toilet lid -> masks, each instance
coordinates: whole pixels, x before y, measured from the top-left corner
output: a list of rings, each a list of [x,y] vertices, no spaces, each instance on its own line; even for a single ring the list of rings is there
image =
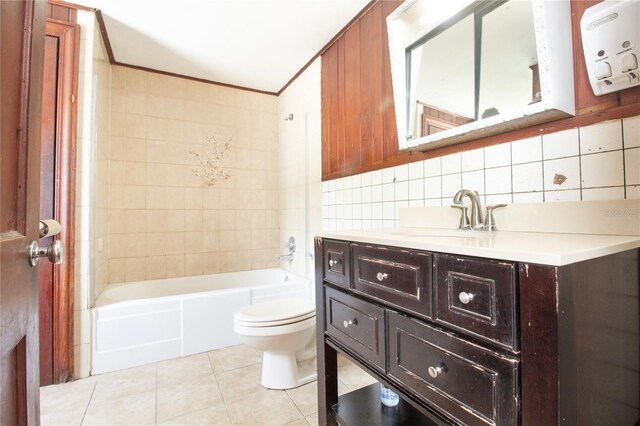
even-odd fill
[[[315,305],[308,299],[297,297],[295,298],[286,298],[263,302],[247,306],[240,309],[235,313],[235,320],[246,323],[255,323],[292,322],[315,315]]]

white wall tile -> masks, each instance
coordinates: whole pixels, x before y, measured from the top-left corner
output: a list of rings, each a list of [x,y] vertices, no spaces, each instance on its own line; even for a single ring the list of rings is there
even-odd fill
[[[513,164],[518,164],[538,161],[542,160],[542,136],[536,136],[531,138],[515,141],[511,143],[512,157]]]
[[[622,128],[620,119],[598,123],[585,127],[579,128],[580,142],[580,151],[581,155],[605,151],[617,150],[622,148]]]
[[[371,218],[374,220],[382,220],[383,216],[383,203],[379,202],[381,203],[372,203],[371,207],[372,205],[371,212],[372,210]]]
[[[462,171],[464,172],[480,170],[484,169],[484,149],[477,149],[475,150],[462,152],[461,156],[462,164]]]
[[[382,186],[381,184],[379,185],[375,185],[370,187],[371,189],[371,202],[381,202],[383,199],[383,193]]]
[[[543,159],[550,159],[574,156],[579,155],[579,136],[578,129],[576,128],[548,134],[542,136],[543,144]]]
[[[624,147],[627,148],[636,147],[640,147],[640,116],[636,116],[634,117],[624,118],[622,121],[623,131]]]
[[[580,190],[561,190],[557,191],[545,191],[544,194],[545,198],[545,202],[570,201],[580,201],[581,197],[580,196]]]
[[[581,161],[582,188],[586,188],[608,186],[620,186],[624,185],[623,161],[623,151],[620,150],[616,151],[606,152],[589,155],[583,155],[580,157]]]
[[[626,199],[640,199],[640,185],[632,185],[626,187]]]
[[[536,162],[534,163],[530,163],[518,165],[513,165],[512,170],[512,176],[513,192],[515,193],[522,192],[543,191],[543,167],[542,162]]]
[[[392,183],[386,183],[382,185],[382,191],[383,195],[382,200],[383,202],[394,201],[395,197],[395,193],[394,184]]]
[[[372,176],[371,172],[366,172],[361,175],[361,186],[371,186]]]
[[[424,176],[424,162],[422,161],[419,161],[411,163],[408,166],[408,176],[410,180],[417,179],[422,179]]]
[[[408,190],[409,196],[409,200],[413,200],[424,199],[424,179],[415,179],[408,182],[409,186]]]
[[[454,173],[456,174],[442,175],[442,196],[446,198],[450,197],[452,198],[462,187],[461,177],[461,173]]]
[[[484,148],[485,154],[485,166],[486,168],[505,166],[511,164],[511,143],[506,143],[504,144],[496,145]]]
[[[512,193],[511,166],[506,166],[504,167],[494,168],[485,170],[485,182],[486,194],[495,194]]]
[[[441,156],[436,158],[432,158],[424,161],[424,173],[425,177],[429,177],[440,176],[442,173],[441,160]]]
[[[395,171],[394,167],[390,167],[382,170],[382,183],[386,184],[391,183],[394,181],[395,177]]]
[[[513,203],[536,203],[544,201],[544,196],[542,191],[538,192],[513,193]]]
[[[476,191],[481,194],[485,194],[485,183],[484,170],[475,170],[477,171],[463,172],[462,175],[462,187],[470,190]]]
[[[636,148],[632,149],[624,149],[625,173],[625,181],[626,185],[635,185],[640,184],[640,148]]]
[[[395,166],[394,171],[395,180],[396,182],[401,181],[405,181],[409,179],[408,174],[409,176],[409,166],[406,164],[403,165]]]
[[[553,160],[544,161],[544,191],[566,190],[580,188],[580,158],[576,156],[577,157],[572,157]]]
[[[425,178],[425,188],[424,186],[425,199],[440,198],[442,197],[442,177],[438,176],[434,177]]]
[[[597,188],[592,188],[582,189],[582,201],[597,200],[618,200],[624,198],[624,186],[617,187]]]
[[[395,191],[394,199],[398,201],[404,201],[409,199],[409,181],[405,180],[403,181],[397,181],[394,185],[394,193]]]
[[[403,207],[435,206],[450,205],[454,194],[463,187],[480,192],[484,203],[525,203],[601,199],[640,198],[640,148],[620,149],[588,154],[586,150],[593,149],[594,143],[604,149],[621,148],[623,135],[620,120],[582,129],[571,129],[553,134],[538,136],[482,149],[445,156],[362,174],[350,179],[342,179],[332,187],[331,182],[323,185],[322,203],[326,206],[322,211],[324,219],[337,217],[339,221],[323,221],[323,226],[343,227],[348,226],[365,229],[386,227],[391,228],[398,226],[398,210]],[[624,137],[633,144],[636,136],[632,133],[640,124],[635,119],[624,119]],[[557,175],[564,175],[567,180],[558,185],[553,182]],[[626,171],[626,188],[622,170]],[[580,150],[580,139],[585,152]],[[615,131],[616,122],[620,129]]]
[[[387,202],[383,202],[382,205],[382,219],[385,220],[395,220],[396,216],[395,215],[395,202],[393,201],[389,201]]]
[[[487,195],[485,201],[486,205],[505,204],[510,204],[513,202],[511,193],[507,194],[503,194]]]
[[[441,166],[442,174],[444,175],[461,172],[461,153],[456,153],[441,157],[441,162],[442,160]]]

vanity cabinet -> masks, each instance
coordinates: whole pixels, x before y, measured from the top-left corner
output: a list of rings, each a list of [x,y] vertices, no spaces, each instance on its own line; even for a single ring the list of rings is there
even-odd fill
[[[364,242],[315,238],[316,274],[319,424],[371,425],[376,424],[457,424],[476,425],[633,424],[640,419],[639,375],[640,329],[638,293],[640,257],[637,248],[563,266],[551,266],[373,244]],[[338,351],[400,395],[399,407],[388,409],[380,404],[378,384],[337,397],[337,355]],[[326,259],[336,259],[336,246],[347,272],[337,281]]]

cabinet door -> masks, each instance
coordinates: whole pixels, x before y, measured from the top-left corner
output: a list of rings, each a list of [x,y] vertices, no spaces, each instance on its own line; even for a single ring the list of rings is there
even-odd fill
[[[389,347],[389,374],[404,384],[429,405],[436,407],[458,423],[472,425],[512,425],[517,424],[519,409],[518,360],[492,351],[458,338],[451,334],[400,314],[388,311]]]
[[[326,333],[355,355],[371,364],[383,372],[385,368],[385,336],[384,309],[375,305],[330,288],[325,287]]]
[[[431,318],[431,256],[430,252],[357,244],[352,244],[354,264],[353,268],[354,272],[353,283],[354,290],[391,305],[401,310],[413,313],[422,317]]]
[[[514,352],[519,351],[516,293],[516,266],[512,263],[441,254],[436,254],[434,262],[434,313],[436,322],[464,333]]]

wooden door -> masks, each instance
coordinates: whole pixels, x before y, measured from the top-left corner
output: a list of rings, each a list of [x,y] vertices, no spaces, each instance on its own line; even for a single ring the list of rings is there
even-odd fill
[[[38,308],[37,269],[30,266],[27,255],[29,242],[38,239],[40,139],[45,18],[45,1],[0,1],[0,96],[2,100],[0,114],[0,373],[0,425],[37,424],[39,415]]]
[[[66,249],[66,259],[63,264],[53,265],[48,262],[39,262],[40,360],[40,385],[65,382],[70,378],[73,364],[73,263],[75,188],[75,148],[76,110],[75,95],[77,87],[79,29],[76,24],[47,20],[45,46],[40,179],[40,219],[55,219],[63,226],[59,236],[42,238],[39,246],[49,246],[55,239],[63,242]]]

